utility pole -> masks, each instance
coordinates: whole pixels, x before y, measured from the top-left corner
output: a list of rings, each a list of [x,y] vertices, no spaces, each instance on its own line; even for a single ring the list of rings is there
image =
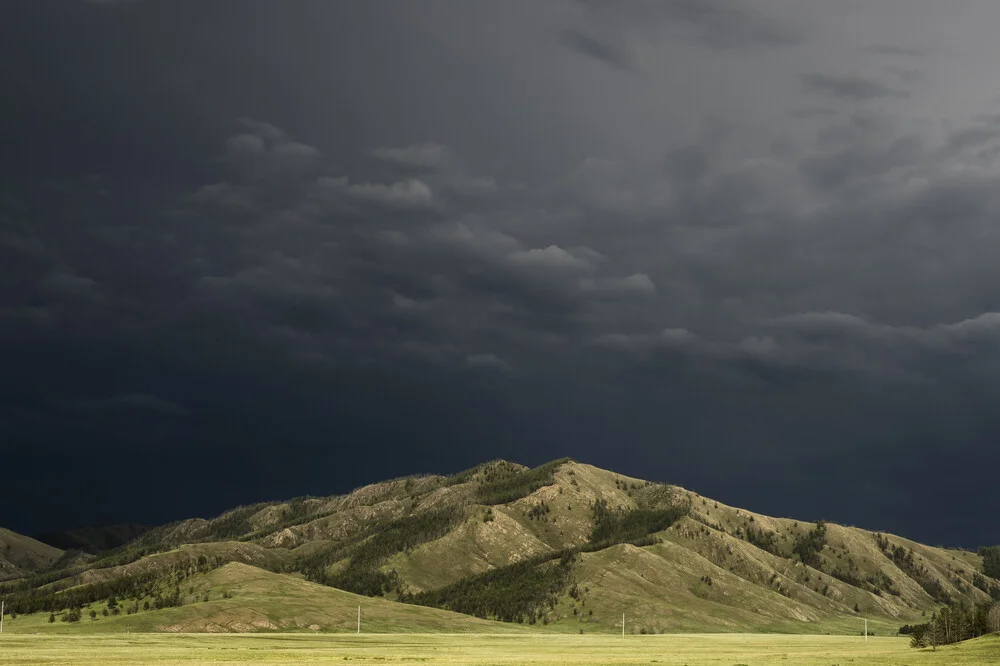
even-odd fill
[[[868,639],[867,624],[867,618],[864,619],[865,625],[865,641],[866,643]]]
[[[622,628],[622,636],[624,639],[625,635],[625,614],[623,611]]]
[[[3,632],[3,619],[5,610],[5,601],[0,599],[0,634],[4,633]]]
[[[361,611],[361,607],[359,604],[358,608],[357,617],[357,633],[360,634],[360,627]]]

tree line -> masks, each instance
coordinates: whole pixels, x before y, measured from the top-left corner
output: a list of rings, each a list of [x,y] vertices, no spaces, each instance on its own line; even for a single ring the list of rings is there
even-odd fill
[[[898,544],[892,544],[885,535],[876,532],[875,537],[876,543],[882,552],[902,571],[921,586],[936,602],[947,605],[952,603],[952,598],[938,579],[931,576],[927,568],[916,561],[912,548],[906,548]]]
[[[992,600],[975,604],[950,604],[936,611],[929,622],[916,625],[905,625],[900,628],[900,633],[911,635],[911,647],[922,648],[954,643],[978,637],[990,633],[1000,633],[1000,603]]]
[[[980,548],[978,553],[983,559],[983,573],[988,576],[994,579],[1000,580],[1000,545]]]
[[[389,557],[401,552],[409,552],[420,545],[444,536],[464,519],[463,512],[455,507],[446,507],[387,521],[377,521],[368,527],[366,536],[359,543],[339,543],[300,561],[292,567],[303,572],[308,580],[326,585],[369,596],[381,596],[393,590],[399,590],[400,582],[395,572],[383,572],[380,568]],[[346,559],[347,563],[343,569],[332,573],[328,572],[329,566]]]
[[[505,504],[523,498],[541,488],[555,483],[554,474],[559,467],[571,459],[561,458],[544,464],[532,469],[520,471],[509,465],[497,465],[484,471],[482,479],[476,489],[476,503],[488,505]]]
[[[231,559],[215,556],[210,558],[202,555],[193,563],[177,563],[157,571],[134,572],[111,580],[95,582],[77,586],[65,590],[37,589],[16,592],[6,598],[6,606],[12,614],[28,614],[45,611],[53,613],[63,610],[71,610],[106,599],[132,599],[137,601],[151,597],[153,607],[160,608],[179,604],[181,583],[196,573],[205,573],[228,563]]]
[[[691,509],[690,503],[659,509],[636,509],[630,510],[610,509],[605,499],[598,499],[593,503],[594,524],[590,537],[590,550],[597,550],[621,543],[630,543],[641,546],[652,544],[651,535],[666,529],[679,519],[689,514]]]
[[[577,556],[575,552],[566,551],[556,554],[546,554],[465,578],[445,587],[416,594],[402,593],[399,601],[450,610],[482,618],[508,622],[534,624],[539,621],[546,621],[546,613],[555,607],[559,596],[570,584],[573,565]]]

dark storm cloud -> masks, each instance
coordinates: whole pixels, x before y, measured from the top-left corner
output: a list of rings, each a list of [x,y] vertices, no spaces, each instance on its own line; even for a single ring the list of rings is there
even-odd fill
[[[575,0],[592,17],[594,22],[612,30],[627,30],[661,39],[674,31],[689,34],[708,47],[721,50],[763,47],[790,46],[800,41],[801,35],[777,16],[758,11],[749,3],[732,0],[669,0],[663,3],[652,0],[640,0],[636,2],[620,3],[609,0]],[[577,48],[593,53],[605,51],[606,46],[600,42],[584,47],[576,43]],[[609,58],[597,56],[605,60]]]
[[[871,145],[860,141],[826,154],[807,158],[802,163],[802,169],[812,182],[823,188],[835,188],[854,183],[862,183],[868,179],[885,174],[895,168],[908,166],[923,156],[924,147],[917,136],[898,137],[887,145]]]
[[[969,76],[953,78],[949,62],[930,52],[905,92],[876,80],[819,73],[869,70],[871,53],[845,47],[837,12],[771,2],[495,3],[333,3],[246,3],[237,11],[205,11],[203,3],[139,3],[113,13],[77,4],[82,27],[69,34],[38,4],[31,9],[58,39],[4,40],[3,71],[14,77],[14,56],[40,64],[30,89],[1,110],[54,150],[35,152],[24,138],[6,155],[0,203],[0,334],[6,364],[0,380],[0,425],[26,471],[15,492],[37,496],[24,530],[103,520],[165,520],[273,497],[333,492],[396,474],[453,470],[499,455],[534,463],[564,455],[667,481],[761,511],[833,519],[970,545],[1000,536],[948,525],[952,511],[985,516],[997,506],[941,503],[918,472],[944,443],[985,463],[964,473],[961,487],[987,483],[995,421],[999,261],[996,126],[976,58],[961,61]],[[186,477],[189,486],[125,517],[113,492],[66,518],[68,499],[95,490],[89,479],[136,475],[135,448],[158,453],[157,475]],[[865,43],[891,43],[890,26],[878,13],[865,17]],[[74,468],[59,461],[81,450],[96,452]],[[64,44],[70,57],[59,60],[37,44]],[[58,490],[38,495],[41,478],[61,478]],[[918,15],[950,25],[948,16],[924,7]],[[149,45],[121,41],[141,28]],[[842,498],[846,478],[858,496]]]
[[[926,57],[932,55],[934,51],[929,47],[906,47],[895,45],[876,45],[866,49],[867,52],[880,55],[894,55],[910,57]]]
[[[960,152],[972,149],[988,149],[1000,136],[1000,126],[987,124],[986,125],[974,126],[953,132],[948,138],[947,151],[952,152]]]
[[[855,76],[832,75],[821,73],[810,73],[803,75],[803,83],[808,90],[831,95],[841,99],[853,101],[862,101],[883,98],[902,98],[909,97],[909,92],[892,88],[876,80]]]
[[[837,114],[837,110],[832,108],[820,108],[815,107],[811,108],[807,108],[792,110],[789,115],[794,118],[806,119],[813,118],[820,118],[834,116]]]
[[[562,32],[562,39],[568,46],[586,56],[602,62],[613,67],[624,70],[631,70],[631,64],[626,54],[618,47],[574,29],[567,29]]]
[[[153,395],[142,393],[128,393],[115,396],[109,400],[109,404],[142,410],[148,410],[168,415],[181,416],[187,416],[190,412],[186,407],[177,403]]]
[[[797,43],[801,37],[789,27],[782,24],[779,19],[757,12],[747,3],[722,0],[711,0],[705,3],[694,0],[676,0],[663,4],[663,10],[668,19],[691,25],[706,43],[715,48],[742,48],[755,45],[776,46],[785,46]]]
[[[404,167],[437,170],[452,162],[455,158],[448,148],[434,143],[427,142],[399,148],[392,148],[386,147],[373,149],[372,154],[377,158]]]
[[[498,356],[481,346],[560,334],[566,317],[583,316],[591,302],[604,296],[655,295],[655,286],[645,274],[603,274],[604,257],[586,246],[532,245],[492,226],[496,203],[493,196],[510,185],[468,173],[455,153],[442,146],[413,145],[396,148],[384,146],[370,151],[377,158],[405,168],[432,169],[433,174],[407,174],[394,181],[372,182],[346,175],[307,177],[289,192],[277,193],[288,185],[278,179],[270,183],[210,185],[197,190],[223,193],[221,197],[194,196],[188,224],[193,228],[219,228],[228,202],[235,236],[217,245],[227,253],[235,244],[240,250],[238,263],[229,266],[222,253],[204,257],[204,266],[213,268],[197,282],[201,296],[227,308],[236,305],[256,315],[269,334],[309,348],[311,355],[367,354],[386,355],[409,354],[461,364]],[[247,211],[246,201],[270,202]],[[235,189],[242,194],[234,201],[229,193]],[[468,187],[478,181],[490,187]]]

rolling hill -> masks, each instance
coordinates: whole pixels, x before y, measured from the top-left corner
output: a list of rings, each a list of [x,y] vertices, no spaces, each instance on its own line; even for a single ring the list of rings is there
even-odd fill
[[[99,615],[93,620],[89,620],[89,610],[104,611],[105,601],[86,605],[80,624],[60,621],[65,612],[57,614],[57,622],[48,623],[47,614],[20,616],[9,622],[4,629],[17,633],[53,631],[59,633],[114,633],[133,632],[212,633],[269,631],[299,631],[356,632],[358,607],[362,609],[361,619],[365,633],[407,632],[490,633],[510,632],[510,626],[443,610],[399,603],[377,598],[370,598],[306,581],[298,576],[274,573],[246,564],[233,562],[191,578],[188,582],[194,600],[184,605],[129,614]]]
[[[0,528],[0,581],[8,579],[23,577],[52,567],[63,555],[63,551],[31,538]]]
[[[771,517],[726,505],[683,488],[631,478],[570,460],[559,460],[533,469],[497,460],[456,475],[410,477],[370,485],[341,496],[263,503],[234,509],[214,519],[189,519],[149,530],[123,546],[86,561],[56,564],[61,551],[49,549],[49,559],[11,572],[21,578],[0,585],[13,608],[36,617],[75,606],[104,609],[109,596],[122,600],[125,613],[81,622],[110,627],[121,621],[161,631],[178,625],[189,630],[276,630],[315,625],[326,631],[341,628],[341,594],[369,596],[401,613],[453,611],[482,618],[543,627],[548,631],[620,632],[623,612],[630,631],[652,633],[681,631],[726,632],[857,633],[863,616],[877,633],[894,632],[903,624],[920,623],[946,603],[985,606],[1000,598],[1000,581],[985,574],[982,556],[966,551],[925,546],[898,536],[832,524]],[[216,597],[233,575],[242,578],[256,605],[237,604]],[[301,603],[277,597],[291,590],[315,600]],[[413,617],[408,626],[430,630],[439,625]],[[43,630],[72,630],[72,623],[43,623]]]

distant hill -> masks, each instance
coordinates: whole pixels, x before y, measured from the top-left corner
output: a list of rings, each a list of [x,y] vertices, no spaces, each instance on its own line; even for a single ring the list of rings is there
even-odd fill
[[[982,556],[968,551],[930,547],[897,536],[828,523],[776,518],[732,507],[680,487],[632,478],[567,459],[532,468],[496,460],[456,475],[410,477],[373,484],[341,496],[299,499],[239,507],[212,519],[190,519],[154,528],[91,561],[62,562],[61,568],[0,585],[11,606],[22,613],[99,602],[113,595],[137,612],[131,621],[164,628],[171,623],[149,619],[156,613],[198,618],[206,592],[212,599],[225,586],[220,577],[231,561],[268,570],[275,588],[260,584],[254,598],[264,605],[292,580],[383,599],[407,611],[424,606],[558,631],[617,632],[624,612],[629,632],[740,631],[857,633],[864,617],[879,634],[922,621],[947,603],[987,606],[1000,598],[1000,581],[986,573]],[[228,624],[183,620],[184,630],[227,630]],[[279,611],[267,611],[269,625],[248,625],[255,630],[286,628]]]
[[[87,632],[159,631],[164,632],[248,632],[264,630],[350,632],[357,631],[358,607],[365,633],[381,632],[434,631],[453,633],[487,633],[510,632],[511,626],[441,610],[370,598],[309,582],[292,575],[275,573],[241,563],[230,563],[193,577],[186,583],[197,599],[185,605],[130,614],[125,612],[91,621],[88,614],[80,624],[47,621],[47,614],[20,616],[6,625],[5,629],[17,633],[32,633],[36,631]],[[91,606],[104,611],[105,602]]]
[[[62,550],[25,536],[0,528],[0,580],[23,577],[46,569],[52,566],[63,554]]]
[[[114,525],[85,527],[72,530],[50,532],[34,536],[37,540],[63,550],[77,550],[94,555],[117,548],[133,540],[150,529],[148,526],[133,524],[116,524]]]

